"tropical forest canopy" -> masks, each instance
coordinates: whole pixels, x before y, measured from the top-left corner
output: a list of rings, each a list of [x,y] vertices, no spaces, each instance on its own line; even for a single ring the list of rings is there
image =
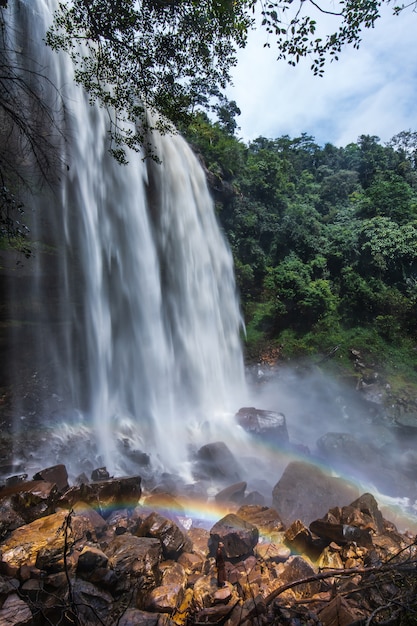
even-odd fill
[[[367,348],[381,348],[383,343],[399,344],[403,340],[411,346],[416,338],[417,296],[417,132],[405,131],[397,135],[386,145],[381,145],[379,137],[364,135],[345,147],[336,147],[329,143],[321,147],[307,133],[293,139],[286,135],[272,140],[261,137],[246,145],[234,137],[232,120],[229,116],[214,124],[204,114],[198,114],[187,130],[188,138],[206,162],[212,187],[217,200],[217,210],[234,254],[237,278],[248,329],[248,347],[258,349],[265,341],[273,339],[290,353],[325,352],[353,338]]]

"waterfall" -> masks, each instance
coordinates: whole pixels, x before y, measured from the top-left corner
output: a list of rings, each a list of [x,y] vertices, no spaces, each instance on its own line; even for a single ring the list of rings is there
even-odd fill
[[[54,189],[44,188],[26,199],[33,209],[32,237],[33,255],[26,263],[33,275],[30,282],[31,328],[25,330],[35,373],[40,379],[37,392],[43,389],[37,414],[54,428],[51,440],[45,442],[45,449],[54,451],[50,462],[68,462],[79,472],[89,450],[91,466],[101,462],[114,472],[129,469],[122,449],[147,452],[155,465],[176,470],[186,461],[189,447],[200,443],[215,424],[221,429],[231,428],[230,415],[241,405],[245,391],[243,362],[239,337],[241,319],[236,292],[231,254],[219,228],[203,170],[182,136],[153,134],[151,138],[161,163],[143,159],[142,153],[128,152],[128,165],[119,165],[109,153],[108,111],[89,104],[87,95],[74,83],[74,71],[69,57],[53,52],[42,42],[55,4],[54,0],[25,0],[8,7],[7,20],[15,37],[14,50],[20,49],[27,65],[49,76],[41,94],[55,113],[55,127],[49,131],[59,154]],[[18,410],[21,431],[27,417],[27,407],[23,402]],[[16,330],[15,342],[25,342]],[[54,447],[58,438],[63,447]]]

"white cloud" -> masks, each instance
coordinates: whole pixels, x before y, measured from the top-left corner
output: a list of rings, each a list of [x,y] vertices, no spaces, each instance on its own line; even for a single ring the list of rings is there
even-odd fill
[[[238,120],[240,135],[246,142],[261,135],[272,138],[287,134],[293,137],[305,132],[314,136],[319,144],[327,142],[342,146],[355,141],[362,134],[377,135],[384,142],[402,130],[417,130],[417,47],[415,43],[417,16],[412,12],[404,13],[398,17],[392,16],[391,9],[385,7],[383,16],[374,29],[364,31],[360,49],[345,48],[340,55],[340,60],[328,65],[323,78],[315,77],[309,69],[310,62],[304,61],[294,68],[281,61],[277,61],[272,42],[270,48],[264,48],[265,32],[259,29],[251,33],[247,48],[240,52],[238,65],[234,73],[234,87],[229,89],[228,97],[236,100],[242,112]]]

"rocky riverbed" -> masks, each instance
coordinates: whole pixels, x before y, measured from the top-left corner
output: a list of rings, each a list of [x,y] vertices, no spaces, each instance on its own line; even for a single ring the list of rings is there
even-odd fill
[[[227,626],[280,624],[292,626],[307,625],[400,624],[403,617],[415,614],[415,578],[417,550],[413,532],[399,532],[391,520],[383,515],[375,498],[369,493],[357,495],[354,488],[304,462],[291,462],[272,492],[273,507],[255,501],[261,496],[247,492],[246,482],[229,485],[209,498],[201,483],[199,496],[170,477],[170,493],[166,492],[169,477],[149,491],[143,488],[140,476],[109,478],[104,468],[97,468],[91,479],[80,477],[77,485],[70,485],[64,464],[43,469],[30,480],[10,479],[0,492],[0,623],[5,626],[74,626],[169,626],[223,624]],[[225,583],[220,580],[215,557],[221,541],[223,548]]]

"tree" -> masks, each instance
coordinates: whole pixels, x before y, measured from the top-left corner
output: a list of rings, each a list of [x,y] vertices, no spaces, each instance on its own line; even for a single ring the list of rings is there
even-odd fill
[[[117,117],[113,121],[112,134],[114,142],[113,152],[120,160],[124,160],[123,146],[127,145],[134,149],[144,145],[148,129],[156,127],[162,131],[173,128],[170,121],[179,126],[187,123],[196,108],[219,109],[222,122],[233,130],[233,115],[239,112],[236,103],[227,106],[221,92],[230,80],[230,69],[236,62],[236,48],[244,45],[252,20],[247,1],[179,0],[175,1],[161,0],[117,0],[75,0],[71,3],[61,2],[55,16],[55,21],[47,36],[47,42],[55,50],[65,50],[70,54],[76,69],[76,80],[87,90],[91,98],[116,111]]]
[[[326,59],[337,59],[343,45],[360,46],[362,28],[372,28],[380,16],[381,6],[390,0],[341,0],[331,11],[314,0],[270,0],[266,3],[260,0],[143,0],[75,0],[60,3],[52,29],[48,33],[47,42],[54,48],[68,51],[76,65],[76,80],[86,88],[92,99],[114,108],[118,114],[113,126],[114,154],[123,161],[123,144],[137,148],[145,142],[146,128],[152,125],[147,115],[148,110],[156,111],[164,117],[157,120],[160,127],[169,128],[168,120],[177,125],[187,120],[190,113],[199,108],[218,108],[223,119],[225,111],[222,91],[230,80],[230,69],[236,62],[236,49],[245,46],[248,32],[255,24],[255,10],[259,7],[267,37],[275,35],[279,59],[284,59],[294,66],[302,57],[311,56],[313,73],[322,74]],[[334,33],[319,35],[322,15],[331,16],[335,21]],[[141,125],[125,127],[126,121],[136,124],[139,118]],[[405,7],[395,7],[392,12],[399,13]],[[220,96],[220,104],[213,103]]]
[[[4,1],[0,6],[0,235],[12,239],[25,237],[27,227],[23,220],[22,188],[27,189],[53,179],[52,172],[59,157],[55,140],[61,136],[55,121],[60,108],[60,98],[59,94],[39,65],[33,60],[29,67],[24,61],[24,51],[14,46],[13,39],[9,38],[6,17],[7,12]],[[52,111],[45,102],[45,94],[52,91],[58,110]],[[30,252],[26,245],[21,248],[26,255]]]

